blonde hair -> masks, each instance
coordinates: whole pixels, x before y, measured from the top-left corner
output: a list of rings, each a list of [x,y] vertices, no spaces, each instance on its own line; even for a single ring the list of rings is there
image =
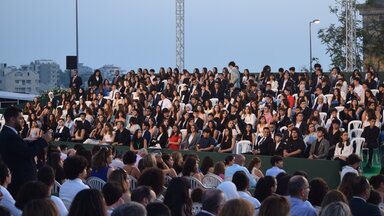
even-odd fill
[[[234,216],[232,215],[241,216],[247,216],[254,215],[254,206],[249,201],[242,199],[233,199],[228,201],[227,201],[221,210],[219,214],[219,216]]]

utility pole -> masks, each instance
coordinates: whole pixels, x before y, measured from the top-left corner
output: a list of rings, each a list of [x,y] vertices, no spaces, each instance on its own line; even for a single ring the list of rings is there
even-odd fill
[[[346,58],[346,66],[345,71],[348,72],[353,72],[354,69],[356,69],[357,44],[356,37],[356,1],[354,0],[345,0],[345,13],[346,41],[346,46],[345,50]]]
[[[176,0],[176,66],[179,70],[181,73],[184,68],[184,11],[185,13],[184,6],[184,0]]]

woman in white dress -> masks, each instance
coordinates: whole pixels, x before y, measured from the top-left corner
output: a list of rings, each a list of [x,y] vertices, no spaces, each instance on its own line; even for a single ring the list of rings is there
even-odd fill
[[[115,138],[115,131],[114,133],[112,125],[109,123],[105,123],[104,126],[102,133],[103,138],[100,142],[100,144],[110,144],[114,142]]]
[[[253,129],[254,127],[255,129],[256,123],[256,115],[252,113],[250,107],[248,106],[246,106],[244,110],[244,113],[241,118],[243,119],[246,124],[251,124]]]
[[[334,155],[334,159],[336,160],[340,160],[346,162],[347,157],[352,154],[354,150],[353,145],[349,142],[348,137],[348,132],[346,131],[344,131],[341,136],[341,141],[337,144],[336,145]]]

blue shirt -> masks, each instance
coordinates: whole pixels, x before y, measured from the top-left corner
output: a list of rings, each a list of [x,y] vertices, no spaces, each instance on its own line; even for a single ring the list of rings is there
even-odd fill
[[[284,170],[279,168],[280,167],[273,166],[273,167],[267,170],[266,172],[266,176],[273,176],[275,177],[279,174],[283,172],[286,173]]]
[[[198,144],[200,149],[207,148],[211,146],[215,146],[215,140],[211,137],[206,138],[202,137],[199,141]],[[213,149],[209,150],[212,151],[213,151]]]
[[[226,168],[225,173],[225,178],[232,178],[235,172],[240,171],[244,171],[248,177],[250,182],[250,186],[253,187],[255,187],[256,183],[256,180],[254,179],[246,168],[237,164],[233,164],[232,166]]]
[[[290,211],[290,215],[293,216],[317,216],[316,210],[313,207],[309,202],[305,202],[299,199],[288,196],[288,198],[290,202],[290,207],[291,207]]]

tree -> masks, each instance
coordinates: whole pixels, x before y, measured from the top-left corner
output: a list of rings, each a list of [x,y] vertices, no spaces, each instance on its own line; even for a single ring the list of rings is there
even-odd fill
[[[341,70],[345,70],[346,64],[345,52],[346,36],[346,26],[345,11],[343,5],[345,5],[346,0],[335,0],[336,4],[334,7],[330,6],[330,13],[335,14],[338,20],[339,24],[331,24],[328,28],[320,29],[318,32],[318,36],[322,43],[326,45],[326,53],[330,55],[331,59],[331,65],[334,67],[339,66]],[[363,64],[361,56],[363,51],[362,48],[363,30],[361,26],[361,21],[357,21],[355,28],[356,28],[356,38],[357,42],[356,47],[357,49],[356,68],[360,68]]]
[[[376,17],[376,19],[374,18],[364,23],[365,24],[364,29],[363,35],[364,53],[366,57],[365,63],[368,65],[376,66],[377,71],[379,71],[383,69],[379,67],[384,63],[384,20],[380,20],[380,17]]]

